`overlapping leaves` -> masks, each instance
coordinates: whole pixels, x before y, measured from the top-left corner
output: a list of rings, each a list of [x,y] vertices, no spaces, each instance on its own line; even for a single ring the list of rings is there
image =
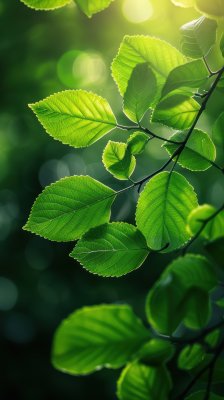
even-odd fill
[[[58,93],[30,106],[46,130],[53,138],[75,147],[88,147],[117,127],[128,133],[124,143],[109,140],[103,152],[103,163],[107,171],[120,180],[131,180],[131,184],[117,192],[88,176],[75,176],[63,179],[46,188],[35,202],[25,229],[51,240],[62,241],[79,240],[70,254],[90,272],[105,277],[120,277],[140,267],[151,251],[168,252],[190,245],[199,234],[210,241],[222,237],[224,229],[223,211],[212,217],[217,210],[208,205],[198,206],[197,196],[194,189],[184,176],[174,171],[165,171],[172,161],[192,171],[203,171],[215,164],[216,149],[208,134],[194,127],[208,100],[195,100],[195,95],[207,96],[203,91],[213,80],[204,58],[210,50],[216,39],[216,22],[203,17],[182,27],[184,53],[195,60],[190,59],[164,41],[146,36],[126,36],[112,65],[112,74],[123,98],[124,112],[134,126],[119,125],[107,100],[95,94],[81,90]],[[130,307],[118,305],[89,307],[77,311],[61,324],[55,334],[52,358],[54,366],[61,371],[76,375],[89,373],[105,367],[116,368],[126,366],[119,379],[117,392],[119,400],[167,400],[173,385],[165,364],[174,356],[175,348],[171,343],[162,340],[164,334],[175,338],[176,330],[183,333],[186,329],[201,330],[207,325],[211,316],[211,292],[217,285],[217,279],[213,267],[205,257],[189,254],[173,261],[154,284],[147,297],[146,312],[153,336],[135,315]],[[164,139],[141,126],[143,118],[179,130],[163,143],[170,158],[161,168],[136,183],[130,179],[136,167],[136,156],[142,153],[151,138]],[[137,205],[136,226],[123,222],[109,222],[111,205],[118,193],[137,188],[142,190]],[[196,342],[183,348],[178,359],[179,368],[187,371],[199,366],[206,356],[204,347]],[[109,5],[110,1],[95,2],[78,0],[79,7],[89,16]],[[223,143],[222,131],[223,119],[222,114],[214,126],[215,142]],[[204,341],[212,348],[216,348],[219,338],[213,331]],[[186,7],[194,5],[192,0],[174,0],[174,4]],[[201,398],[201,393],[195,393],[192,398]],[[221,310],[223,303],[222,298],[217,303]],[[152,110],[150,119],[147,110]],[[143,189],[143,184],[149,181]],[[220,46],[222,52],[222,40]]]
[[[117,84],[121,94],[124,95],[127,89],[128,84],[134,69],[138,64],[147,63],[148,65],[154,73],[157,80],[157,96],[159,96],[164,83],[171,70],[187,61],[184,55],[182,54],[176,49],[166,42],[155,38],[144,36],[125,36],[121,45],[117,56],[114,60],[112,66],[112,74],[114,79]]]
[[[193,210],[190,214],[188,218],[188,228],[191,234],[196,235],[199,231],[201,236],[209,241],[213,241],[222,237],[224,237],[224,211],[221,212],[213,218],[211,218],[217,211],[217,209],[210,205],[207,204],[200,206]]]
[[[202,171],[206,170],[211,167],[216,158],[216,150],[215,146],[209,136],[204,132],[200,130],[195,129],[192,133],[184,149],[178,158],[178,163],[183,167],[193,171]],[[179,143],[183,142],[186,138],[187,132],[177,132],[170,137],[175,141]],[[173,155],[178,148],[179,144],[165,143],[164,147],[165,147],[170,155]]]
[[[31,211],[29,218],[24,228],[25,229],[48,239],[58,241],[71,241],[79,238],[91,228],[109,221],[110,217],[110,209],[116,195],[114,191],[108,187],[88,176],[72,176],[61,180],[45,188],[36,200]]]
[[[183,322],[188,327],[192,329],[200,329],[206,326],[211,315],[209,292],[218,284],[212,266],[206,258],[198,255],[189,254],[184,257],[174,260],[163,273],[161,277],[150,291],[148,296],[146,308],[149,322],[155,329],[164,334],[173,334],[178,327]]]

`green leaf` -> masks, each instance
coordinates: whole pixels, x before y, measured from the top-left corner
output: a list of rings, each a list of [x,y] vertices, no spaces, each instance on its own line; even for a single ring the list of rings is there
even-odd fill
[[[224,17],[224,13],[223,0],[195,0],[195,3],[198,10],[206,15],[210,18],[212,17],[213,18],[218,19]]]
[[[152,117],[152,121],[164,124],[168,126],[176,129],[183,130],[191,127],[200,109],[199,103],[192,98],[183,94],[180,94],[173,92],[169,94],[159,102],[154,111]]]
[[[208,292],[214,288],[217,284],[217,279],[213,267],[206,257],[194,254],[187,254],[183,257],[180,257],[176,259],[167,267],[162,276],[163,278],[168,277],[171,272],[177,278],[180,286],[184,292],[193,288],[197,288]]]
[[[41,194],[37,198],[34,204],[27,222],[24,229],[37,234],[47,239],[58,241],[71,241],[79,238],[91,228],[100,225],[109,221],[110,217],[110,209],[116,195],[116,192],[99,182],[88,176],[74,176],[62,179],[45,188]]]
[[[222,89],[223,91],[224,85],[224,75],[220,80],[217,86],[218,87]]]
[[[222,147],[223,151],[224,149],[224,112],[220,114],[215,123],[213,127],[213,139],[216,145]]]
[[[186,229],[186,224],[188,216],[193,209],[197,206],[197,197],[192,187],[184,177],[178,173],[162,172],[151,179],[145,187],[140,196],[137,207],[136,218],[137,227],[144,235],[147,241],[148,247],[155,250],[159,250],[168,244],[170,245],[166,251],[172,251],[179,248],[189,240],[190,236]]]
[[[158,90],[158,97],[162,88],[170,71],[179,65],[186,63],[186,58],[176,49],[166,42],[159,39],[147,36],[138,36],[125,36],[120,48],[117,56],[114,60],[112,66],[112,74],[114,79],[117,84],[121,94],[124,95],[126,91],[132,72],[136,65],[142,63],[147,63],[154,73],[156,77]]]
[[[111,4],[113,0],[75,0],[78,5],[83,12],[89,17],[93,16],[92,15],[97,13],[105,9]]]
[[[224,34],[223,32],[221,37],[220,44],[220,48],[223,58],[224,56]]]
[[[202,226],[204,221],[213,215],[217,211],[215,207],[210,205],[206,204],[201,206],[200,206],[193,210],[190,214],[188,218],[188,229],[190,233],[194,236],[198,233]],[[213,241],[219,238],[224,236],[224,210],[217,215],[217,216],[207,223],[205,227],[201,233],[200,236],[210,241]]]
[[[209,295],[207,291],[198,287],[196,288],[193,287],[188,291],[185,302],[185,306],[187,311],[185,316],[184,323],[189,329],[195,330],[199,330],[204,328],[208,323],[211,317],[211,304]]]
[[[195,6],[194,5],[194,0],[171,0],[174,5],[186,8],[191,7]]]
[[[128,365],[123,371],[118,381],[117,388],[117,395],[119,400],[166,400],[171,389],[171,382],[170,375],[165,367],[160,367],[158,368],[146,366],[146,365],[137,363],[133,363]]]
[[[93,93],[81,90],[67,90],[50,96],[43,100],[30,105],[30,107],[37,116],[38,119],[49,135],[65,144],[68,144],[77,148],[89,146],[94,143],[110,131],[116,127],[116,120],[112,111],[107,101],[101,97]]]
[[[130,307],[126,305],[102,305],[100,306],[86,307],[75,312],[62,322],[56,331],[53,344],[52,359],[54,367],[64,372],[75,375],[80,375],[87,374],[100,369],[104,367],[109,368],[120,368],[129,361],[144,343],[149,340],[149,333],[142,323],[135,315]]]
[[[219,307],[224,308],[224,298],[220,298],[222,299],[219,299],[216,303]]]
[[[214,273],[212,266],[205,257],[190,254],[174,260],[166,269],[159,280],[155,283],[153,287],[150,291],[146,303],[146,310],[148,321],[154,329],[164,334],[172,334],[182,322],[191,329],[199,329],[207,323],[210,316],[210,309],[209,292],[217,285],[217,279]]]
[[[22,0],[20,1],[29,7],[32,8],[36,10],[51,10],[62,7],[72,2],[70,1],[72,0]]]
[[[170,342],[160,339],[154,338],[156,339],[151,339],[148,343],[144,344],[137,355],[135,356],[142,362],[148,365],[159,365],[168,362],[173,356],[175,352],[175,348],[174,347]]]
[[[186,24],[181,27],[182,41],[182,50],[185,55],[192,58],[200,58],[206,55],[209,51],[216,41],[216,36],[217,24],[214,20],[206,19],[205,17],[201,17],[198,19],[190,22]],[[206,0],[202,0],[203,2]]]
[[[148,255],[149,253],[146,242],[142,234],[132,225],[125,223],[114,222],[114,223],[104,225],[90,230],[77,244],[71,254],[71,256],[77,260],[89,271],[100,276],[111,277],[119,277],[128,273],[140,267]]]
[[[183,167],[188,169],[192,171],[202,171],[206,170],[211,167],[216,158],[216,149],[213,143],[208,134],[200,130],[195,129],[192,133],[184,149],[178,159],[178,163]],[[169,138],[177,142],[182,142],[186,139],[187,132],[178,132],[174,134]],[[164,146],[170,155],[173,155],[178,148],[180,146],[178,145],[166,142]]]
[[[171,335],[177,328],[182,321],[186,313],[185,306],[185,297],[180,286],[177,278],[173,274],[169,274],[169,275],[160,279],[153,287],[150,291],[146,303],[146,312],[148,320],[151,326],[157,331],[163,334]]]
[[[206,391],[200,391],[195,393],[194,393],[187,397],[186,400],[203,400],[205,399]],[[217,395],[212,393],[210,393],[209,400],[223,400],[223,397]]]
[[[184,92],[184,89],[189,91],[190,88],[193,93],[193,89],[198,89],[204,84],[205,84],[208,79],[208,72],[204,62],[199,59],[187,63],[177,67],[171,71],[168,77],[162,92],[162,97],[166,96],[169,93],[175,90],[181,88]]]
[[[157,89],[157,84],[155,75],[149,67],[147,62],[142,64],[138,64],[133,70],[130,78],[128,84],[126,91],[124,95],[124,111],[128,118],[133,121],[139,123],[148,109],[150,108],[154,101]]]
[[[134,171],[136,166],[136,160],[129,150],[127,144],[113,141],[109,141],[104,150],[102,160],[105,167],[107,171],[111,173],[114,177],[120,180],[128,180]]]
[[[217,345],[219,341],[220,337],[220,331],[221,330],[217,329],[208,334],[205,338],[205,343],[207,343],[211,348],[215,348]],[[223,308],[224,306],[224,300],[223,302]]]
[[[145,133],[141,132],[136,132],[132,134],[131,134],[128,139],[127,141],[128,149],[133,155],[137,155],[141,154],[144,150],[149,140],[149,138]]]
[[[205,357],[205,352],[202,346],[201,345],[196,343],[196,344],[186,346],[181,352],[178,359],[178,367],[181,369],[186,370],[190,370],[200,365],[203,361]]]

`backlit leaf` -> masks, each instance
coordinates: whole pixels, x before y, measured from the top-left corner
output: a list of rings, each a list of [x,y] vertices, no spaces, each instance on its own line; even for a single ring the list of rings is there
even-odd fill
[[[196,343],[196,344],[186,346],[181,352],[178,359],[178,367],[181,369],[186,370],[190,370],[196,367],[201,364],[205,357],[205,352],[202,346],[201,345]]]
[[[133,155],[138,155],[142,153],[144,151],[145,147],[149,140],[149,136],[142,132],[136,132],[132,134],[131,134],[127,141],[128,149]]]
[[[86,307],[75,312],[60,324],[55,334],[52,355],[52,360],[54,367],[62,371],[75,375],[83,375],[100,369],[104,367],[109,368],[119,368],[128,362],[145,342],[149,340],[149,333],[142,323],[135,315],[130,307],[126,305],[102,305],[98,306]]]
[[[195,129],[192,133],[184,149],[180,155],[178,159],[178,163],[183,167],[193,171],[202,171],[206,170],[211,167],[216,158],[216,149],[213,143],[208,134],[200,130]],[[183,142],[186,137],[187,132],[178,132],[169,137],[174,141],[179,142]],[[164,145],[170,155],[174,154],[178,147],[178,145],[166,142]]]
[[[188,218],[188,228],[190,232],[193,236],[197,234],[201,228],[205,220],[213,215],[217,210],[216,208],[210,205],[206,204],[198,207],[191,212]],[[210,241],[213,241],[221,237],[224,237],[224,210],[217,215],[217,216],[207,223],[200,235],[204,238]]]
[[[167,369],[163,366],[159,367],[150,367],[140,363],[134,363],[128,365],[123,371],[118,381],[117,391],[118,399],[121,400],[166,400],[171,389],[171,381],[170,376]]]
[[[113,277],[118,277],[126,274],[140,267],[148,255],[149,253],[145,239],[141,233],[131,224],[115,222],[110,224],[106,224],[96,228],[92,229],[80,239],[71,254],[71,256],[77,260],[89,271],[100,276]]]
[[[207,343],[211,348],[215,348],[217,345],[219,341],[220,337],[220,331],[221,330],[217,329],[211,332],[207,335],[206,335],[205,339],[205,343]],[[224,306],[224,300],[223,302],[223,308]],[[218,305],[218,302],[217,303]]]
[[[105,167],[107,171],[111,173],[115,178],[122,180],[127,180],[131,176],[135,169],[136,165],[136,160],[129,150],[127,144],[113,141],[109,141],[104,150],[102,159]]]
[[[58,241],[71,241],[79,238],[91,228],[100,225],[109,221],[110,217],[110,208],[115,198],[116,194],[113,190],[99,182],[88,176],[72,176],[60,180],[45,188],[41,194],[37,198],[34,204],[27,222],[24,229],[48,239]]]
[[[214,44],[216,40],[216,36],[217,24],[214,20],[208,19],[204,17],[200,17],[199,19],[189,22],[181,27],[182,41],[182,50],[185,55],[194,58],[200,58],[206,55]],[[203,4],[206,0],[202,0]]]
[[[93,93],[81,90],[67,90],[50,96],[43,100],[30,105],[31,108],[49,135],[65,144],[68,144],[77,148],[89,146],[94,143],[110,131],[115,128],[116,120],[112,111],[107,101],[101,97]]]
[[[93,16],[92,15],[97,13],[105,9],[111,4],[113,0],[75,0],[75,1],[83,12],[89,17]]]
[[[158,97],[160,94],[160,90],[171,70],[180,65],[186,63],[186,58],[176,49],[166,42],[159,39],[147,36],[142,36],[125,36],[118,53],[112,64],[112,74],[114,79],[117,84],[121,94],[123,95],[126,91],[132,72],[136,65],[142,63],[148,63],[149,66],[155,74],[158,87]]]
[[[172,334],[182,322],[191,329],[200,329],[206,325],[210,316],[210,306],[209,293],[217,284],[217,280],[212,266],[205,257],[189,254],[174,260],[166,269],[159,280],[155,283],[148,296],[146,304],[146,309],[148,320],[154,329],[164,334]]]
[[[29,7],[38,10],[51,10],[62,7],[72,2],[70,1],[72,0],[22,0],[20,1]]]
[[[204,328],[208,323],[211,317],[211,304],[210,297],[207,291],[203,289],[198,287],[196,288],[192,287],[188,292],[186,298],[185,307],[187,311],[184,320],[184,324],[190,329],[195,330],[199,330]]]
[[[177,67],[171,71],[168,77],[162,92],[163,97],[174,90],[181,88],[182,90],[190,88],[193,93],[193,89],[198,89],[207,81],[208,77],[208,72],[206,67],[203,61],[199,59],[200,60],[194,60],[192,61]]]
[[[152,121],[161,123],[168,126],[176,129],[183,130],[189,128],[193,123],[200,109],[200,106],[198,102],[192,98],[183,94],[172,92],[161,100],[157,105],[152,116]]]
[[[175,349],[172,343],[169,342],[161,339],[153,338],[149,341],[149,342],[143,345],[139,352],[136,356],[142,362],[147,364],[148,365],[160,365],[169,361],[173,356],[175,352]]]
[[[169,244],[167,251],[171,251],[180,247],[189,240],[190,236],[186,229],[187,218],[190,213],[197,205],[197,197],[192,187],[184,177],[178,173],[162,172],[150,180],[141,194],[137,205],[136,220],[137,226],[146,238],[148,245],[151,249],[158,250]]]
[[[155,98],[157,88],[156,79],[155,75],[149,67],[147,63],[142,64],[138,64],[133,70],[130,78],[128,84],[126,91],[124,95],[124,111],[128,118],[133,121],[139,123],[146,112],[150,107],[152,105]]]

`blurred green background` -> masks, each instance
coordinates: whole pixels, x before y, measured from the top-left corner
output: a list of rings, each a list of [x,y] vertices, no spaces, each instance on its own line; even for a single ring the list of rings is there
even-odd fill
[[[122,188],[125,183],[118,183],[104,170],[101,160],[102,151],[108,138],[87,149],[77,150],[54,141],[44,131],[26,105],[56,92],[70,88],[82,88],[94,91],[109,100],[120,121],[127,122],[120,112],[122,101],[110,75],[110,65],[125,34],[150,34],[164,39],[179,47],[179,26],[198,15],[194,11],[176,8],[167,0],[116,0],[110,8],[89,20],[73,5],[53,12],[36,12],[26,7],[18,0],[0,0],[0,41],[1,57],[0,70],[2,84],[0,102],[0,237],[1,259],[0,282],[0,346],[1,368],[0,400],[61,400],[98,398],[110,400],[115,398],[115,381],[120,372],[102,371],[88,377],[72,377],[55,371],[50,363],[51,340],[55,329],[61,320],[74,310],[85,305],[116,302],[129,302],[144,320],[144,302],[147,291],[169,261],[172,256],[152,255],[141,269],[121,279],[104,279],[91,275],[67,256],[74,244],[61,244],[50,242],[22,231],[25,222],[34,199],[46,185],[63,177],[75,174],[88,174],[114,188]],[[224,192],[222,177],[218,172],[211,170],[202,174],[185,174],[196,188],[200,201],[220,205]],[[136,177],[143,176],[160,165],[167,156],[158,143],[151,141],[143,158],[139,159]],[[134,211],[137,193],[128,193],[120,197],[113,209],[113,219],[134,222]],[[202,123],[210,133],[211,124],[224,106],[223,93],[218,90],[216,106],[211,105]],[[114,131],[109,138],[125,140],[127,134]]]

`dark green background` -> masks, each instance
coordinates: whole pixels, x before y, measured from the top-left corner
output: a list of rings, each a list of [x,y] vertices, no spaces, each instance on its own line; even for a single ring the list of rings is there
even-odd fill
[[[144,318],[144,301],[147,291],[171,258],[171,256],[152,255],[141,269],[121,279],[104,279],[91,275],[67,256],[74,244],[61,244],[49,242],[21,230],[25,222],[34,199],[45,185],[69,174],[88,174],[115,188],[122,188],[125,183],[118,183],[102,168],[101,155],[106,139],[85,150],[76,150],[55,141],[46,135],[27,105],[57,91],[71,87],[90,89],[107,98],[116,112],[121,108],[121,99],[110,75],[110,64],[125,34],[151,34],[169,41],[179,47],[179,26],[196,16],[194,12],[176,8],[167,0],[154,1],[155,13],[153,20],[137,25],[127,22],[121,12],[122,1],[116,0],[110,8],[89,20],[75,8],[68,7],[52,12],[36,12],[27,8],[18,0],[0,0],[0,49],[1,53],[0,72],[1,77],[0,142],[0,247],[1,251],[0,292],[0,305],[11,301],[11,292],[5,293],[11,280],[16,287],[19,295],[16,304],[8,310],[0,310],[0,363],[1,367],[0,399],[28,400],[115,399],[115,382],[118,372],[103,371],[88,377],[72,377],[55,371],[50,363],[51,340],[55,329],[62,319],[74,310],[85,305],[116,302],[127,302],[133,305],[136,313]],[[72,75],[72,63],[65,63],[63,79],[59,75],[59,61],[64,54],[70,51],[97,53],[105,60],[106,72],[104,82],[87,84]],[[213,170],[202,174],[185,174],[196,187],[200,201],[220,205],[224,194],[223,177]],[[160,165],[166,157],[165,151],[159,149],[160,144],[152,142],[144,157],[140,158],[136,176],[143,176]],[[133,222],[137,194],[131,193],[120,197],[113,209],[113,218]],[[211,124],[224,106],[223,93],[218,91],[203,124],[211,134]],[[115,132],[110,137],[125,141],[126,135]],[[118,115],[121,122],[124,117]]]

